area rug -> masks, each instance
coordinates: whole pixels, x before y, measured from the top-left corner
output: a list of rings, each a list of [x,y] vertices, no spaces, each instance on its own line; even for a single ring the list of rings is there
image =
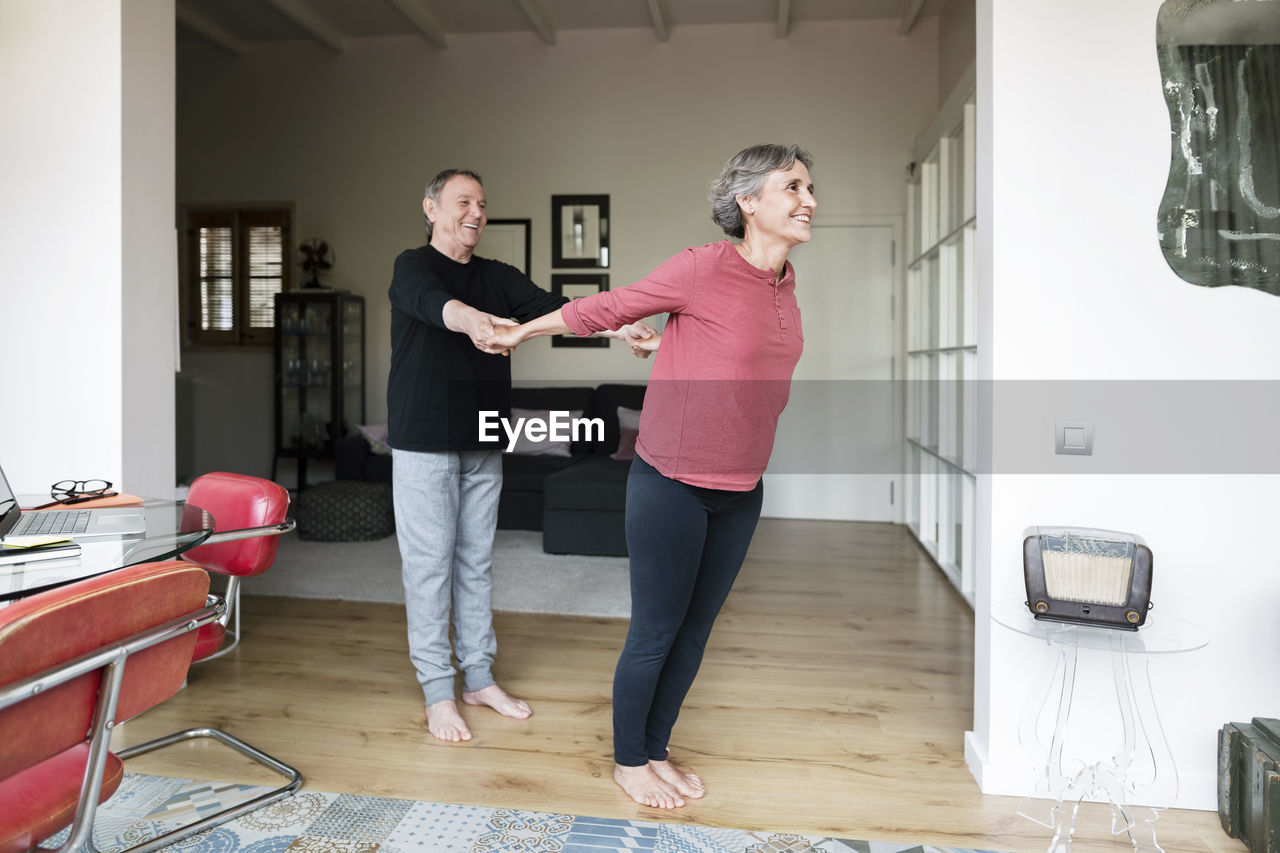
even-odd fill
[[[628,558],[546,554],[542,549],[540,531],[498,530],[495,538],[493,564],[493,606],[495,610],[615,618],[627,618],[630,609]],[[281,538],[277,558],[269,571],[246,581],[242,594],[403,603],[398,544],[395,535],[367,542],[320,542],[301,540],[293,533]]]
[[[991,853],[986,851],[708,827],[644,821],[608,819],[510,809],[455,805],[303,790],[286,799],[182,841],[170,848],[185,853],[321,853],[585,853],[631,853],[638,850],[666,853]],[[179,825],[256,795],[262,788],[127,773],[117,793],[98,811],[94,839],[100,853],[111,853],[153,838]],[[54,849],[66,840],[66,831],[45,843],[41,849]]]

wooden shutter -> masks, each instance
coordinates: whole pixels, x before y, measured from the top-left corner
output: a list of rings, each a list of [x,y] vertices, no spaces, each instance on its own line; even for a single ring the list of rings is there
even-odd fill
[[[274,294],[290,289],[290,209],[224,209],[191,211],[187,215],[188,301],[188,326],[191,342],[197,344],[244,345],[269,345],[274,337]]]

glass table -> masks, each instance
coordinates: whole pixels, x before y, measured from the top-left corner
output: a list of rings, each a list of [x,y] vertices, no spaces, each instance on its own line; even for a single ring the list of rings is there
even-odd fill
[[[1177,771],[1151,690],[1150,662],[1157,657],[1195,651],[1209,644],[1206,632],[1195,623],[1152,608],[1143,627],[1134,631],[1034,619],[1023,599],[1006,599],[992,605],[991,616],[998,625],[1043,644],[1044,650],[1034,672],[1028,675],[1028,693],[1021,713],[1019,737],[1022,746],[1032,757],[1036,774],[1035,796],[1053,801],[1046,821],[1024,812],[1025,816],[1055,831],[1048,851],[1070,851],[1080,803],[1087,800],[1110,805],[1113,835],[1125,834],[1135,850],[1139,849],[1128,804],[1141,802],[1156,810],[1172,805],[1177,796]],[[1101,652],[1099,665],[1082,668],[1092,681],[1109,680],[1114,690],[1117,731],[1111,733],[1118,748],[1106,755],[1071,754],[1065,747],[1071,735],[1069,728],[1075,698],[1082,682],[1076,681],[1080,659]],[[1102,733],[1093,731],[1084,741],[1100,742]],[[1163,850],[1156,841],[1153,821],[1152,842],[1155,850]],[[1068,816],[1064,810],[1064,802],[1075,802]]]
[[[215,518],[197,505],[179,501],[144,498],[140,506],[144,511],[146,530],[141,534],[113,536],[80,541],[80,554],[71,557],[0,566],[0,608],[13,600],[38,592],[135,564],[173,559],[199,545],[267,535],[277,535],[293,529],[296,522],[291,518],[279,524],[262,527],[215,531]],[[48,496],[19,496],[20,503],[25,506],[48,502]]]

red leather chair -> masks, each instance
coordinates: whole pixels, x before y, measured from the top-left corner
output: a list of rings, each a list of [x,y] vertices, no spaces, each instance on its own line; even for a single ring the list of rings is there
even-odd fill
[[[189,490],[186,502],[206,510],[214,517],[215,531],[207,543],[184,553],[183,558],[228,577],[225,595],[228,606],[227,615],[218,623],[201,629],[194,653],[194,661],[206,660],[226,654],[238,644],[240,636],[239,600],[241,579],[266,572],[273,564],[278,548],[278,535],[292,528],[286,521],[290,500],[288,490],[273,481],[251,476],[224,472],[213,472],[196,477]],[[232,635],[232,642],[224,646],[227,633]],[[234,628],[228,632],[227,625],[234,618]]]
[[[132,755],[192,737],[212,737],[286,775],[288,784],[131,849],[159,847],[291,794],[302,783],[300,773],[219,730],[194,729],[113,754],[108,749],[113,726],[173,696],[184,684],[199,630],[223,616],[225,603],[208,593],[209,575],[197,565],[174,561],[137,565],[27,597],[0,610],[0,800],[0,853],[25,852],[69,825],[72,832],[60,851],[93,851],[92,832],[97,806],[116,790],[123,775],[122,761]]]

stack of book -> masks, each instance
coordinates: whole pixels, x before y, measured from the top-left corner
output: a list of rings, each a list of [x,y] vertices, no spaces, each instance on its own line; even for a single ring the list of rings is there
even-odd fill
[[[65,538],[51,539],[47,538],[41,540],[12,542],[7,540],[0,549],[0,565],[11,565],[79,557],[81,549],[79,544]],[[21,540],[24,537],[15,537]]]

